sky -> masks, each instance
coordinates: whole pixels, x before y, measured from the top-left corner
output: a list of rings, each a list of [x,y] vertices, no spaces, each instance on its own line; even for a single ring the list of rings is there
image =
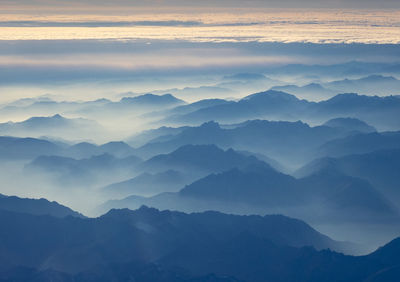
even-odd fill
[[[60,84],[84,83],[95,80],[101,85],[109,81],[132,80],[132,92],[145,91],[136,82],[144,77],[149,80],[172,75],[184,77],[188,75],[226,74],[230,72],[257,72],[274,65],[293,64],[331,64],[356,60],[372,62],[399,62],[400,26],[400,1],[388,0],[377,1],[363,0],[332,1],[258,0],[202,0],[118,0],[114,1],[96,0],[32,0],[0,0],[0,101],[5,97],[29,95],[26,85],[43,85],[36,93],[52,92],[54,85]],[[186,82],[190,86],[189,80],[181,79],[182,88]]]

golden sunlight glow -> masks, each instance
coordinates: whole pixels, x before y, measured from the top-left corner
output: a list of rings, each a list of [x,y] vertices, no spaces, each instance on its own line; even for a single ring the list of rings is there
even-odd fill
[[[304,13],[291,11],[270,11],[259,13],[229,14],[224,13],[210,14],[146,14],[125,16],[83,15],[74,15],[30,16],[14,14],[0,16],[0,40],[67,40],[71,39],[124,40],[144,39],[153,40],[185,40],[193,42],[246,42],[250,41],[267,42],[299,42],[322,43],[363,43],[396,44],[400,43],[400,11],[369,11],[347,10],[343,11],[333,10],[315,11]],[[179,21],[183,24],[170,24],[169,21]],[[159,23],[146,25],[146,21]],[[79,23],[79,26],[71,26],[71,23]]]

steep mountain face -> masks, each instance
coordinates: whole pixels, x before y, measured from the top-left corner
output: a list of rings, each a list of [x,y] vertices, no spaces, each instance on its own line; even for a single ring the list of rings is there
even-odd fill
[[[175,192],[177,191],[186,184],[190,182],[190,177],[186,176],[184,173],[173,170],[169,170],[154,174],[148,173],[146,172],[128,180],[112,184],[105,187],[102,190],[105,194],[114,196],[115,197],[127,197],[131,195],[151,196],[159,193],[166,192]]]
[[[190,172],[204,173],[219,172],[236,167],[242,167],[254,163],[260,162],[258,159],[252,156],[245,156],[230,149],[225,151],[219,148],[215,145],[184,145],[171,153],[156,156],[144,162],[141,166],[141,169],[155,171],[163,171],[169,169],[175,169]]]
[[[367,222],[373,222],[379,219],[391,221],[397,221],[400,215],[389,200],[366,181],[362,179],[349,176],[334,170],[325,170],[301,179],[297,179],[276,171],[266,164],[253,164],[240,169],[236,168],[217,174],[211,174],[186,186],[177,193],[163,193],[148,198],[133,196],[120,200],[110,201],[101,206],[101,210],[107,210],[114,207],[119,208],[127,207],[135,208],[143,204],[164,209],[176,209],[186,211],[202,211],[210,209],[226,212],[230,212],[242,214],[253,213],[261,214],[270,213],[280,213],[316,222],[327,221],[356,222],[360,221]]]
[[[21,213],[25,213],[35,215],[49,215],[55,217],[62,218],[68,216],[83,218],[83,215],[55,202],[50,202],[45,199],[31,199],[21,198],[14,196],[6,196],[0,194],[0,210],[8,211],[12,212]]]
[[[219,174],[212,174],[187,186],[179,192],[180,196],[206,200],[216,200],[224,202],[232,202],[245,203],[249,205],[282,206],[294,205],[302,203],[304,199],[299,190],[295,188],[295,179],[287,175],[278,172],[266,165],[256,165],[247,167],[242,170],[236,168]]]
[[[398,239],[369,255],[360,257],[347,256],[327,250],[319,251],[315,249],[339,249],[344,245],[319,233],[303,222],[281,216],[237,216],[211,212],[188,214],[157,210],[143,207],[136,211],[124,210],[113,210],[97,219],[59,218],[47,216],[37,216],[0,210],[0,224],[7,227],[0,234],[2,245],[0,279],[16,281],[31,280],[33,276],[40,281],[105,281],[109,279],[116,281],[169,281],[271,281],[278,282],[301,281],[344,281],[348,282],[377,281],[384,278],[394,279],[399,263],[397,254],[399,248]],[[24,234],[30,233],[29,240]]]
[[[312,175],[321,171],[339,171],[345,174],[361,178],[367,180],[383,194],[390,198],[393,203],[400,205],[400,192],[398,188],[398,179],[400,163],[400,149],[390,149],[388,150],[380,150],[365,154],[350,155],[338,158],[324,158],[315,160],[298,170],[295,175],[299,177]]]

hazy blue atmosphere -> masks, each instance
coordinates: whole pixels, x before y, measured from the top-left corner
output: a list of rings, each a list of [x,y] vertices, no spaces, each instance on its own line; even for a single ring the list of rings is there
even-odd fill
[[[0,0],[0,226],[0,281],[30,281],[243,282],[339,281],[358,282],[397,282],[400,274],[400,3],[393,0],[373,1],[249,0],[190,1],[176,0],[127,1]]]

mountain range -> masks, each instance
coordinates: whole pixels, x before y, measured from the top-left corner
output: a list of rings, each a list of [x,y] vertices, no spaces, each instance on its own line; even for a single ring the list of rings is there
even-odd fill
[[[189,113],[183,114],[176,114],[166,118],[163,122],[175,124],[196,124],[212,120],[225,123],[238,123],[251,119],[289,120],[287,121],[300,120],[309,121],[320,123],[324,120],[346,116],[361,119],[372,125],[380,130],[398,130],[400,126],[396,118],[399,114],[400,110],[400,100],[399,96],[384,96],[384,97],[360,95],[351,93],[337,95],[329,99],[318,102],[312,102],[305,100],[300,100],[295,96],[284,92],[272,90],[258,93],[247,96],[236,102],[221,104],[199,109]]]
[[[124,210],[112,210],[99,218],[85,219],[71,217],[61,218],[34,215],[0,210],[0,224],[7,227],[0,234],[3,245],[0,257],[1,262],[0,279],[16,281],[38,280],[43,281],[108,281],[112,280],[125,281],[218,281],[313,281],[396,281],[399,262],[397,254],[400,249],[399,239],[394,240],[371,254],[364,256],[348,256],[332,251],[351,247],[349,243],[337,242],[316,231],[301,221],[277,215],[269,216],[237,216],[211,212],[187,214],[142,207],[136,211]],[[29,239],[24,235],[30,233]]]

